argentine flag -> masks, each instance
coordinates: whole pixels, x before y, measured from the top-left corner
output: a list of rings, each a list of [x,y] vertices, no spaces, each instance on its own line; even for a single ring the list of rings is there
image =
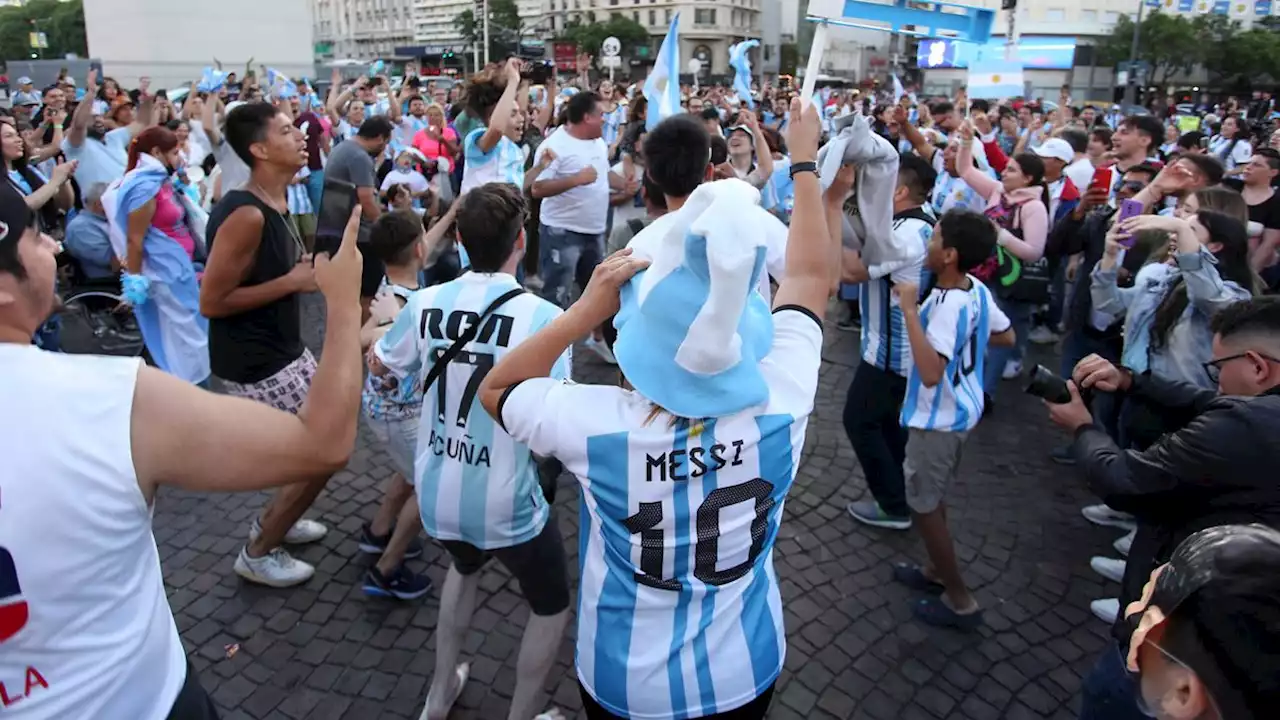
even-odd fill
[[[647,101],[646,129],[651,130],[664,119],[680,112],[680,87],[679,26],[680,14],[676,13],[672,20],[669,30],[662,43],[653,68],[644,83],[643,93]]]
[[[759,46],[759,41],[754,39],[738,43],[730,47],[729,54],[729,63],[735,72],[733,85],[736,93],[746,107],[754,110],[755,104],[751,94],[751,67],[748,52],[751,48]]]
[[[971,63],[968,73],[968,96],[975,99],[988,99],[1021,96],[1025,93],[1023,70],[1020,62],[994,58],[988,58]]]

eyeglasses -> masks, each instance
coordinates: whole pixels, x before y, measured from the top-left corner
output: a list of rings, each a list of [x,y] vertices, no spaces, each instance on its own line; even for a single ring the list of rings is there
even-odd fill
[[[1218,359],[1203,363],[1203,367],[1211,382],[1215,384],[1219,382],[1222,366],[1229,362],[1244,358],[1249,357],[1251,353],[1247,352]],[[1259,353],[1254,352],[1253,354],[1265,361],[1275,363],[1280,363],[1280,359],[1275,358]]]
[[[1135,193],[1140,192],[1147,187],[1147,183],[1140,181],[1126,181],[1121,184],[1121,189],[1129,190]]]

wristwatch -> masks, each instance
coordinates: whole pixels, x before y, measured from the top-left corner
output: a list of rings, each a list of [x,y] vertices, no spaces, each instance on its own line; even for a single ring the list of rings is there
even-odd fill
[[[815,174],[815,176],[819,175],[817,163],[812,161],[806,161],[802,162],[794,163],[790,166],[789,173],[793,180],[798,173],[807,172],[811,172]]]

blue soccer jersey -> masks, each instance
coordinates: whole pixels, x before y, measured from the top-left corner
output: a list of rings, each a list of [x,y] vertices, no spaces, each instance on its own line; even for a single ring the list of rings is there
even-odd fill
[[[549,379],[526,380],[509,392],[498,411],[507,429],[536,453],[557,456],[581,483],[579,560],[581,572],[576,660],[579,679],[592,697],[614,714],[638,719],[687,718],[725,712],[749,703],[776,681],[784,662],[785,644],[782,604],[771,558],[787,493],[794,480],[817,387],[822,340],[821,325],[806,311],[782,308],[775,315],[772,352],[759,365],[771,393],[766,403],[731,416],[695,421],[673,418],[636,393],[616,387],[566,384]]]
[[[435,539],[464,541],[482,549],[509,547],[535,538],[545,526],[549,512],[529,449],[502,430],[478,403],[478,388],[485,374],[513,347],[560,315],[560,309],[536,296],[525,292],[505,302],[482,324],[475,340],[471,341],[424,394],[414,467],[415,483],[425,530]],[[420,383],[436,361],[494,300],[519,286],[513,276],[502,274],[465,273],[454,281],[415,292],[386,335],[374,347],[379,359],[401,383]],[[567,352],[552,371],[557,378],[568,378],[570,359]]]

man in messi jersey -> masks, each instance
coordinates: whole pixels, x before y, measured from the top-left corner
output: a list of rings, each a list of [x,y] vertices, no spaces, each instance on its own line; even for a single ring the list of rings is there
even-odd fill
[[[481,403],[516,439],[563,462],[583,486],[580,527],[580,588],[576,662],[587,718],[764,718],[786,653],[782,605],[771,557],[786,494],[794,479],[818,383],[823,314],[838,280],[840,228],[829,234],[814,162],[821,128],[816,106],[792,104],[788,144],[792,148],[796,198],[783,276],[771,310],[756,287],[766,270],[766,212],[753,188],[736,180],[699,185],[710,151],[709,135],[680,116],[669,118],[651,131],[645,143],[673,161],[646,165],[660,187],[687,186],[688,198],[666,197],[672,212],[656,220],[598,267],[578,303],[501,360],[481,385]],[[616,314],[616,357],[630,388],[566,384],[551,376],[559,357],[576,340]]]
[[[371,373],[405,382],[424,381],[445,352],[461,341],[462,349],[423,390],[423,403],[413,478],[426,532],[444,545],[453,558],[441,594],[435,673],[428,695],[425,719],[444,720],[463,688],[469,666],[456,664],[475,608],[479,572],[492,554],[516,577],[532,610],[517,662],[517,675],[508,720],[534,719],[568,617],[569,595],[565,555],[559,529],[539,485],[537,465],[527,446],[511,437],[475,403],[480,382],[499,359],[562,313],[556,306],[522,290],[513,275],[524,255],[526,206],[520,187],[504,183],[488,183],[471,190],[462,198],[456,216],[457,233],[471,260],[471,271],[452,281],[416,292],[369,356]],[[568,378],[570,354],[558,352],[553,375]]]

